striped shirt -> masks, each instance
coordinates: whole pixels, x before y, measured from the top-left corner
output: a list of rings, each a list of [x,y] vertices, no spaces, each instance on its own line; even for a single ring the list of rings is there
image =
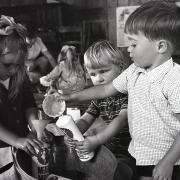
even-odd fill
[[[128,93],[128,115],[129,127],[132,139],[129,148],[130,153],[136,160],[137,165],[155,165],[161,160],[172,145],[180,129],[180,120],[173,115],[176,113],[180,113],[180,65],[175,63],[170,59],[161,65],[150,71],[137,67],[133,64],[114,80],[113,83],[114,87],[120,92],[124,93]],[[180,164],[180,160],[177,160],[176,164]]]

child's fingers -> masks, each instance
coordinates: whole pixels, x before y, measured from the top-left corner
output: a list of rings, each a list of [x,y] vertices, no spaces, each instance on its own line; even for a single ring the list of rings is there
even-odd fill
[[[76,150],[78,153],[79,154],[86,155],[90,153],[86,150],[85,149],[81,150],[76,148]]]
[[[73,139],[66,135],[64,137],[64,142],[70,142],[74,143]]]
[[[36,155],[36,151],[34,147],[30,144],[27,144],[26,147],[27,151],[29,151],[32,155]]]
[[[27,139],[23,147],[23,151],[24,149],[28,154],[29,152],[33,155],[36,155],[42,148],[43,144],[39,141],[35,139]]]
[[[57,92],[54,88],[53,89],[49,89],[49,92],[48,90],[47,95],[49,95]]]
[[[34,143],[36,143],[36,145],[40,148],[42,148],[44,144],[43,142],[37,139],[33,139]]]
[[[64,137],[64,142],[67,146],[71,148],[75,148],[75,146],[76,146],[74,141],[66,135]]]
[[[77,141],[74,143],[78,146],[83,146],[83,141]]]
[[[44,86],[49,87],[51,85],[51,81],[47,81],[46,78],[46,76],[44,76],[40,78],[40,84]]]
[[[36,154],[32,154],[27,147],[25,147],[21,150],[24,150],[27,154],[31,156],[31,155],[35,155]]]
[[[80,159],[84,159],[86,156],[87,155],[90,153],[86,151],[81,151],[78,149],[76,149],[76,152],[78,156]]]

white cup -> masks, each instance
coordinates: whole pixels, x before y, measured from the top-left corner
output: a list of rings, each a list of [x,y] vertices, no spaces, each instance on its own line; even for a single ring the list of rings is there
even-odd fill
[[[80,109],[76,108],[67,108],[66,111],[67,115],[71,115],[74,121],[76,122],[76,120],[79,120],[81,116]]]
[[[83,135],[82,134],[76,125],[74,121],[70,115],[63,115],[65,116],[60,116],[56,123],[56,125],[60,128],[62,128],[67,129],[71,131],[73,135],[73,139],[79,141],[83,141],[84,139]],[[77,154],[79,157],[81,161],[87,161],[89,160],[94,156],[94,152],[89,153],[85,155],[83,155],[78,152],[77,153]]]

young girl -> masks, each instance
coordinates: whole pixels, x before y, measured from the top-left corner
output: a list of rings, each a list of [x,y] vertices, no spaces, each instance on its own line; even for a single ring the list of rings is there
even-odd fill
[[[22,149],[28,153],[35,154],[35,149],[40,149],[42,143],[35,139],[26,137],[28,132],[27,123],[32,119],[37,119],[36,107],[33,96],[30,90],[31,88],[27,77],[25,73],[24,62],[27,55],[27,47],[25,37],[25,28],[21,25],[14,22],[13,18],[2,15],[0,19],[0,179],[4,179],[13,180],[17,179],[15,176],[13,169],[13,161],[11,149],[11,146]]]
[[[45,86],[50,86],[54,84],[55,84],[56,88],[56,89],[60,90],[65,94],[67,94],[71,92],[82,90],[85,86],[86,82],[85,73],[76,55],[76,49],[74,46],[70,46],[64,45],[66,46],[63,46],[60,53],[58,57],[58,62],[59,64],[47,75],[40,78],[40,83]]]

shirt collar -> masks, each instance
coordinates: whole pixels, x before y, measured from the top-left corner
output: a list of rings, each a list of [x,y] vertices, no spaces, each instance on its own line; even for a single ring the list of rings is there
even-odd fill
[[[150,82],[154,82],[160,78],[162,77],[169,72],[169,71],[173,66],[173,61],[171,57],[169,60],[168,60],[162,64],[153,69],[154,70],[149,71],[142,68],[139,68],[138,66],[137,72],[139,73],[143,73],[147,74],[148,78],[149,78]]]
[[[4,81],[0,80],[0,84],[1,83],[7,88],[5,89],[9,89],[9,82],[10,78],[9,78]]]
[[[170,59],[165,62],[152,70],[147,73],[150,81],[153,82],[154,82],[163,77],[168,73],[173,66],[173,61],[171,57]]]

